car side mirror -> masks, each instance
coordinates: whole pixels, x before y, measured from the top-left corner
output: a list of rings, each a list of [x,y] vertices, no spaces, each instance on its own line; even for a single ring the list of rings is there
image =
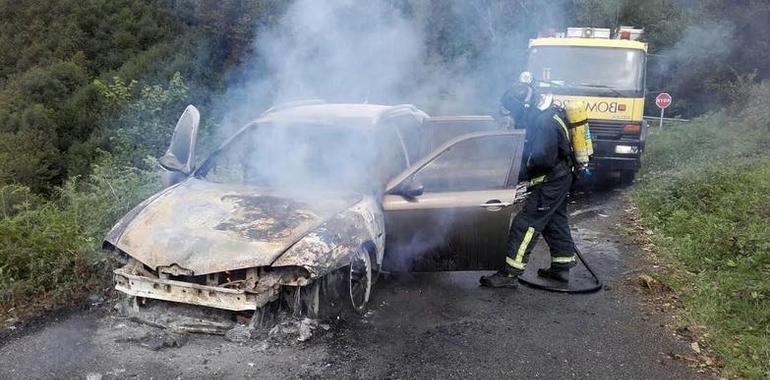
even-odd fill
[[[391,191],[392,194],[402,196],[407,199],[413,199],[424,194],[424,186],[419,182],[415,180],[408,180],[403,182]]]
[[[181,162],[180,162],[178,158],[171,153],[167,153],[159,158],[159,163],[162,168],[174,172],[184,172],[186,166]]]
[[[181,181],[192,173],[194,169],[195,147],[200,119],[200,114],[196,107],[189,104],[180,117],[175,127],[169,147],[164,155],[159,160],[159,164],[165,170],[162,178],[164,186],[170,186]]]

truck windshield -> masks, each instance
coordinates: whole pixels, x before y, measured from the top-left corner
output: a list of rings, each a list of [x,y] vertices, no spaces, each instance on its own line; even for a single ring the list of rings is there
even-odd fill
[[[574,95],[642,96],[644,88],[644,72],[645,56],[644,51],[633,49],[575,46],[538,46],[530,48],[527,68],[542,87],[551,87],[550,91],[557,94]]]

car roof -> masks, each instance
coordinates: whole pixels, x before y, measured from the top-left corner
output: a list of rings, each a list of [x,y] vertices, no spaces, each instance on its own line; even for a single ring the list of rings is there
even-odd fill
[[[379,120],[386,116],[394,116],[401,113],[416,114],[420,117],[428,117],[425,113],[411,105],[397,105],[393,106],[373,104],[365,104],[343,103],[336,104],[318,103],[306,104],[282,106],[275,107],[268,110],[256,121],[261,122],[309,122],[315,124],[332,124],[343,123],[347,125],[360,125],[364,124],[373,125]]]

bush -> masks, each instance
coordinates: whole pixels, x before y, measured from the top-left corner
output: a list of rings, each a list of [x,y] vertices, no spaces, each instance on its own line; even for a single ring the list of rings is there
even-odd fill
[[[99,81],[95,82],[107,103],[119,116],[107,124],[104,134],[114,156],[132,167],[144,167],[144,161],[146,157],[157,157],[165,151],[170,141],[177,118],[181,115],[187,100],[188,89],[180,73],[175,73],[166,87],[158,85],[146,86],[139,89],[136,81],[127,83],[118,77],[113,78],[112,83],[106,84]]]

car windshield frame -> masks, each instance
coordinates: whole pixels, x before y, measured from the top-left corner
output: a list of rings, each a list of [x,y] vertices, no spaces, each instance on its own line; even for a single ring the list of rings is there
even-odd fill
[[[534,46],[530,48],[527,59],[527,69],[538,83],[540,88],[557,95],[587,95],[621,97],[643,97],[646,85],[646,53],[642,50],[630,48],[555,45],[553,46]],[[621,81],[629,75],[616,75],[613,80],[609,80],[613,76],[604,76],[596,75],[595,70],[602,70],[602,73],[613,73],[613,69],[620,71],[624,58],[626,62],[626,71],[632,73],[634,79],[625,83]],[[568,77],[555,78],[553,74],[554,69],[559,69],[558,73],[569,73]],[[551,67],[546,67],[545,62],[551,63]]]
[[[193,173],[191,177],[203,180],[206,180],[206,176],[212,167],[218,155],[224,151],[239,137],[250,129],[255,128],[268,123],[257,121],[253,121],[245,125],[237,131],[229,138],[222,143],[213,151],[209,154]]]
[[[287,121],[275,120],[257,120],[247,124],[240,129],[224,142],[206,158],[193,174],[194,178],[210,182],[217,182],[209,178],[210,171],[215,168],[218,159],[232,150],[234,145],[246,138],[248,133],[257,133],[258,130],[264,128],[278,128],[287,127],[294,128],[301,127],[317,129],[330,128],[337,132],[349,130],[359,134],[364,138],[368,133],[370,138],[374,137],[373,128],[353,122],[349,124],[343,123],[330,123],[322,121],[306,120],[291,120]],[[246,180],[238,183],[242,185],[269,188],[275,188],[274,186],[256,183],[250,183]],[[339,188],[325,188],[321,190],[328,191],[342,190]],[[376,160],[377,152],[374,152],[369,159]],[[363,190],[354,187],[349,190]],[[219,182],[220,183],[231,183],[229,182]]]

